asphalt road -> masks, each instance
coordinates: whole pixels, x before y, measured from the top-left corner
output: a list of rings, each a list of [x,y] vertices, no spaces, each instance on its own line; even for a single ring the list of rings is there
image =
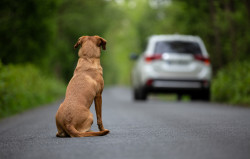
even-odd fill
[[[104,127],[112,132],[106,136],[100,137],[72,138],[55,138],[56,129],[54,117],[60,102],[37,108],[4,120],[0,121],[0,159],[9,159],[13,158],[20,159],[30,159],[43,158],[48,159],[52,158],[57,159],[63,158],[68,159],[78,158],[91,159],[160,159],[250,159],[250,109],[202,102],[168,102],[150,98],[149,102],[133,102],[131,99],[131,93],[129,89],[118,87],[104,89],[103,100],[103,119]],[[96,119],[93,125],[93,130],[97,130]],[[92,107],[92,112],[94,112],[94,107]]]

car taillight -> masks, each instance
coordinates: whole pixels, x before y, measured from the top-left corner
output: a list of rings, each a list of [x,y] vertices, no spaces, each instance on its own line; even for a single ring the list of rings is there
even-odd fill
[[[210,59],[202,56],[203,55],[194,55],[194,57],[196,60],[204,62],[206,65],[210,65]]]
[[[153,54],[155,55],[147,56],[145,57],[145,61],[148,62],[150,62],[154,60],[158,60],[162,58],[162,55],[160,54]]]
[[[154,80],[151,79],[147,80],[146,84],[147,86],[151,86],[153,82],[153,81]]]
[[[206,88],[209,86],[209,82],[205,80],[203,81],[202,82],[203,87],[207,87]]]

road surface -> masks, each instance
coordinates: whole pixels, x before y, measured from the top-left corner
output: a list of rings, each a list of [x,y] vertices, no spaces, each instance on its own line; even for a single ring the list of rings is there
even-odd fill
[[[0,159],[34,159],[39,158],[52,159],[72,159],[76,158],[91,159],[250,159],[250,109],[203,102],[186,102],[164,101],[151,98],[148,102],[133,102],[131,99],[131,93],[128,88],[118,87],[112,87],[104,90],[103,99],[103,119],[104,127],[112,132],[106,136],[100,137],[74,138],[55,138],[56,130],[54,116],[61,101],[57,102],[53,104],[37,108],[15,116],[0,121]],[[96,118],[93,125],[93,130],[97,130]],[[94,106],[90,109],[94,112]]]

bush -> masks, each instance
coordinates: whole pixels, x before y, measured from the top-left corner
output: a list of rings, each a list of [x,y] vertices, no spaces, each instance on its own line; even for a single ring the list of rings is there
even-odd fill
[[[246,105],[250,106],[250,76],[249,72],[250,68],[250,64],[249,60],[244,62],[239,62],[233,63],[229,65],[223,69],[220,70],[216,76],[213,81],[212,88],[212,97],[213,101],[226,103],[235,104]]]
[[[2,118],[16,113],[21,112],[29,108],[52,101],[63,95],[65,91],[65,85],[61,82],[55,79],[44,76],[41,73],[36,67],[30,64],[22,65],[7,65],[5,66],[0,63],[0,118]]]

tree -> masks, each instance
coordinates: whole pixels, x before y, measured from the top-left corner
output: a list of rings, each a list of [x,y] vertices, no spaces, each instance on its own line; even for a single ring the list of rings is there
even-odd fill
[[[1,51],[0,58],[4,64],[11,63],[33,62],[37,63],[41,63],[41,58],[51,53],[50,47],[53,40],[55,36],[55,32],[56,24],[54,20],[57,7],[58,7],[58,0],[42,0],[44,1],[32,0],[21,1],[17,0],[2,0],[0,3],[0,45]]]

